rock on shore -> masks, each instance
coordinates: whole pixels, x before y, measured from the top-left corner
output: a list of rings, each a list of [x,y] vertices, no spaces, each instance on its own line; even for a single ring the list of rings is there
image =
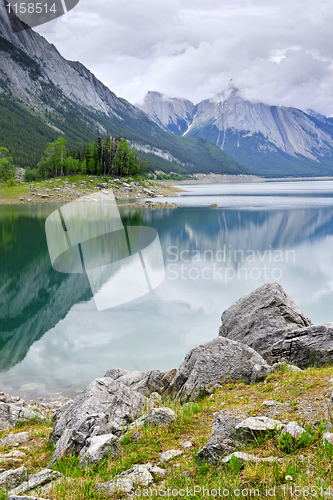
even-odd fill
[[[282,360],[297,365],[298,367],[305,368],[308,366],[320,366],[328,364],[333,365],[333,323],[319,325],[306,327],[291,332],[282,339],[271,346],[271,357],[275,360]]]
[[[245,344],[253,348],[268,361],[272,361],[271,352],[271,347],[277,342],[286,339],[290,332],[313,325],[310,319],[302,313],[293,300],[283,289],[278,283],[269,283],[260,287],[248,295],[243,296],[222,313],[222,324],[219,330],[219,335]]]
[[[130,371],[114,368],[106,372],[105,376],[122,383],[127,386],[132,390],[136,391],[145,396],[147,396],[153,392],[163,393],[167,388],[173,375],[175,374],[176,370],[168,372],[162,372],[158,370],[142,371]]]
[[[56,445],[51,464],[64,455],[71,453],[80,454],[81,464],[88,462],[97,463],[108,455],[116,456],[120,451],[119,438],[124,432],[147,425],[171,425],[177,416],[170,408],[154,408],[154,404],[160,407],[162,393],[174,394],[183,403],[190,399],[194,400],[213,391],[225,381],[241,381],[248,384],[261,380],[274,371],[281,368],[281,360],[303,367],[314,362],[318,364],[333,363],[333,323],[314,327],[278,283],[265,285],[240,299],[222,314],[222,324],[219,337],[190,350],[178,370],[163,372],[158,370],[142,371],[130,371],[114,368],[107,371],[104,378],[96,379],[74,400],[55,412],[53,435]],[[211,461],[235,451],[246,432],[248,436],[275,426],[264,417],[254,422],[247,418],[246,427],[237,425],[249,416],[220,413],[214,417],[211,441],[199,452],[198,459]],[[300,370],[297,366],[289,365],[290,370]],[[276,363],[269,365],[268,360]],[[151,399],[146,398],[152,393]],[[230,427],[234,435],[230,434]]]
[[[144,410],[146,399],[136,391],[132,391],[125,385],[108,377],[104,377],[93,381],[75,400],[56,411],[54,416],[55,420],[53,435],[56,445],[51,461],[52,464],[59,458],[72,452],[78,453],[89,444],[87,440],[92,437],[107,434],[120,435],[125,427],[139,417]]]
[[[248,346],[238,342],[223,337],[219,337],[210,341],[191,350],[186,356],[184,361],[177,371],[167,391],[175,393],[180,397],[181,401],[191,398],[196,398],[201,392],[213,389],[222,382],[228,380],[233,381],[242,380],[246,383],[253,383],[264,378],[271,372],[271,368],[263,358],[258,353]]]

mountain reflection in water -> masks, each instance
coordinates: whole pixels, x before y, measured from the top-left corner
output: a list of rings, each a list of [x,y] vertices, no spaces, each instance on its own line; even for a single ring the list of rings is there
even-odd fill
[[[178,366],[189,349],[197,344],[206,342],[218,334],[221,313],[235,300],[266,282],[275,280],[249,274],[253,266],[260,269],[265,265],[278,267],[282,274],[279,282],[314,323],[330,321],[333,275],[333,260],[331,254],[333,226],[333,207],[284,210],[226,210],[201,207],[182,208],[166,210],[120,209],[124,225],[145,225],[157,229],[162,247],[166,269],[166,279],[155,291],[130,303],[97,313],[86,274],[60,274],[52,268],[45,239],[45,219],[54,208],[44,205],[40,206],[0,206],[0,385],[1,389],[23,397],[47,396],[59,392],[72,394],[86,386],[93,378],[104,375],[106,370],[113,367],[129,369],[170,369]],[[221,277],[226,268],[234,269],[236,275],[227,282]],[[250,271],[237,277],[238,264]],[[232,251],[231,258],[223,261],[223,252]],[[281,257],[274,264],[270,263],[277,251]],[[213,275],[213,265],[222,270],[220,275]],[[253,263],[245,258],[251,253],[256,256]],[[187,274],[193,267],[192,278]]]

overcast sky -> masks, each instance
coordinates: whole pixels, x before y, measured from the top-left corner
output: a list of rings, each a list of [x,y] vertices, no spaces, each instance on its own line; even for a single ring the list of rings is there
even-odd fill
[[[79,60],[116,94],[134,103],[141,101],[148,90],[155,90],[173,97],[185,97],[196,103],[226,88],[230,79],[242,90],[244,97],[270,104],[291,105],[305,110],[310,108],[333,117],[333,4],[331,0],[174,0],[80,0],[79,4],[64,17],[35,29],[57,47],[64,57],[73,60]]]

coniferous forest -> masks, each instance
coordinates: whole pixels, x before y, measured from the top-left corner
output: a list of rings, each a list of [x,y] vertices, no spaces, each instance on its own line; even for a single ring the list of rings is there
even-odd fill
[[[98,137],[97,142],[93,141],[84,145],[79,149],[67,149],[66,146],[67,141],[61,136],[53,142],[48,144],[43,156],[35,169],[27,168],[25,178],[27,182],[66,175],[80,174],[89,175],[103,175],[120,177],[123,176],[134,176],[139,174],[144,170],[137,157],[136,151],[130,148],[130,143],[123,137],[113,137],[108,133],[104,139]]]

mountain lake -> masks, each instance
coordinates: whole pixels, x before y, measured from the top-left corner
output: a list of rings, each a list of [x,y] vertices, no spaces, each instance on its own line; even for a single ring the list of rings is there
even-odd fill
[[[134,370],[158,369],[165,371],[179,367],[189,349],[217,337],[223,311],[243,295],[268,282],[279,282],[300,308],[315,324],[333,321],[333,181],[306,181],[180,186],[186,191],[182,197],[157,199],[184,205],[175,209],[143,209],[118,206],[124,226],[149,226],[157,231],[163,252],[165,279],[157,288],[139,298],[115,307],[98,311],[86,274],[69,274],[57,272],[51,265],[45,234],[45,220],[58,206],[50,204],[30,205],[0,205],[0,388],[10,394],[29,400],[72,397],[83,390],[94,378],[101,377],[112,367]]]

